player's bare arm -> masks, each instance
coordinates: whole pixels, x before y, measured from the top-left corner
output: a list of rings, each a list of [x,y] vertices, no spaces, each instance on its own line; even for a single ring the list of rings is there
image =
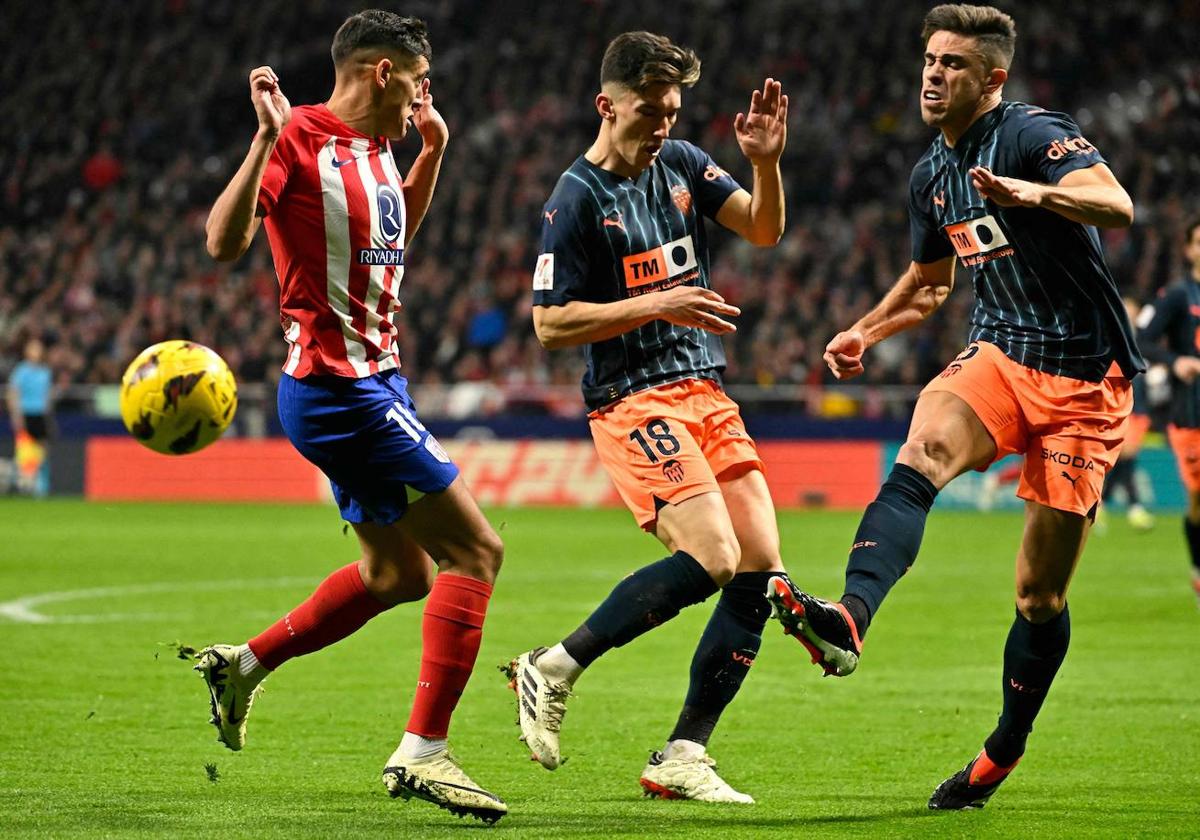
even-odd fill
[[[426,77],[421,83],[420,93],[413,102],[411,120],[422,140],[422,149],[409,171],[403,187],[407,225],[405,246],[411,242],[431,203],[445,149],[449,138],[448,128],[443,118],[434,106],[433,96],[430,92],[430,81]]]
[[[260,125],[246,157],[230,182],[215,203],[206,221],[207,251],[217,261],[235,261],[247,250],[261,222],[256,212],[259,191],[266,166],[280,134],[291,118],[291,107],[279,84],[279,78],[268,65],[252,70],[249,77],[251,98]]]
[[[1055,185],[1043,184],[996,175],[984,167],[976,167],[971,170],[972,183],[983,197],[1003,207],[1038,207],[1054,212],[1078,223],[1110,228],[1127,227],[1133,223],[1134,211],[1132,200],[1107,166],[1101,162],[1090,167],[1069,172]]]
[[[740,308],[727,303],[717,292],[694,286],[678,286],[671,289],[609,303],[594,303],[574,301],[561,306],[534,306],[533,313],[535,332],[543,347],[550,349],[586,344],[607,340],[635,329],[651,321],[660,319],[679,326],[700,328],[719,335],[735,332],[737,327],[721,316],[734,317],[740,314]]]
[[[779,161],[786,144],[786,124],[789,98],[782,94],[780,82],[767,78],[762,89],[753,92],[748,112],[736,114],[734,124],[736,137],[743,154],[751,162],[753,170],[752,191],[739,190],[730,195],[717,213],[716,221],[756,246],[774,246],[782,236],[785,222],[784,197]]]
[[[954,279],[954,256],[932,263],[919,263],[913,262],[879,304],[847,330],[837,334],[827,345],[824,360],[838,380],[848,379],[863,373],[862,357],[867,348],[895,334],[918,324],[939,308],[952,290]]]

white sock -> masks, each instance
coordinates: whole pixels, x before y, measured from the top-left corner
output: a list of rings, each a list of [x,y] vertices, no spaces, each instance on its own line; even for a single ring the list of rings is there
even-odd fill
[[[261,664],[247,643],[237,648],[238,658],[238,668],[240,676],[251,677],[258,683],[271,672]]]
[[[682,739],[668,741],[663,751],[664,759],[675,760],[693,761],[702,758],[706,752],[706,746],[693,741]]]
[[[443,751],[447,748],[447,739],[443,738],[437,739],[431,739],[406,731],[403,735],[399,747],[399,751],[403,757],[410,759],[422,759],[436,754]]]
[[[552,681],[565,681],[572,686],[585,669],[569,655],[561,643],[553,646],[537,657],[535,664],[538,670]]]

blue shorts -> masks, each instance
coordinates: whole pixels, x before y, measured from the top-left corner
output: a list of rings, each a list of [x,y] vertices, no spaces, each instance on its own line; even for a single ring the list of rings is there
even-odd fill
[[[460,473],[443,448],[416,418],[414,405],[406,390],[407,379],[394,370],[358,379],[333,376],[311,376],[300,380],[283,374],[278,389],[278,413],[285,432],[296,449],[328,477],[343,519],[351,523],[374,522],[387,525],[399,519],[419,495],[445,491]]]

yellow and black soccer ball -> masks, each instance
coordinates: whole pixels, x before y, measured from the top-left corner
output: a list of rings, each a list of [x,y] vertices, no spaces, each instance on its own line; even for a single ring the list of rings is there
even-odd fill
[[[233,375],[225,361],[210,348],[191,341],[169,340],[146,348],[129,365],[122,379],[120,401],[122,419],[127,429],[136,440],[150,449],[163,454],[180,455],[196,452],[214,442],[229,426],[237,409],[237,386]]]

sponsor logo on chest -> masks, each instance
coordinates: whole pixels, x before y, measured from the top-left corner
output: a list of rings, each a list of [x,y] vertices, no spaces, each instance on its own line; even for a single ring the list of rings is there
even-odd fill
[[[1013,255],[1014,250],[1008,241],[997,219],[989,214],[981,217],[958,223],[946,225],[944,229],[947,236],[964,266],[969,267],[981,265],[996,259]]]
[[[352,202],[366,199],[361,219],[349,219],[351,226],[362,223],[369,211],[370,228],[366,247],[352,248],[352,259],[357,265],[399,267],[404,265],[404,238],[405,222],[403,199],[400,192],[392,183],[393,177],[398,183],[400,177],[395,171],[390,155],[359,147],[360,141],[353,141],[350,149],[339,152],[334,139],[327,145],[329,169],[322,176],[327,215],[331,200],[335,213],[339,211],[349,218]]]
[[[690,234],[646,251],[626,256],[622,260],[623,275],[626,289],[630,294],[640,294],[665,288],[689,281],[698,275],[698,266],[693,238]]]
[[[402,199],[395,188],[389,182],[376,182],[374,199],[376,204],[377,230],[372,232],[373,245],[382,240],[386,247],[374,247],[358,249],[357,260],[360,265],[381,266],[403,266],[404,249],[403,244],[399,242],[404,230],[404,221]]]

